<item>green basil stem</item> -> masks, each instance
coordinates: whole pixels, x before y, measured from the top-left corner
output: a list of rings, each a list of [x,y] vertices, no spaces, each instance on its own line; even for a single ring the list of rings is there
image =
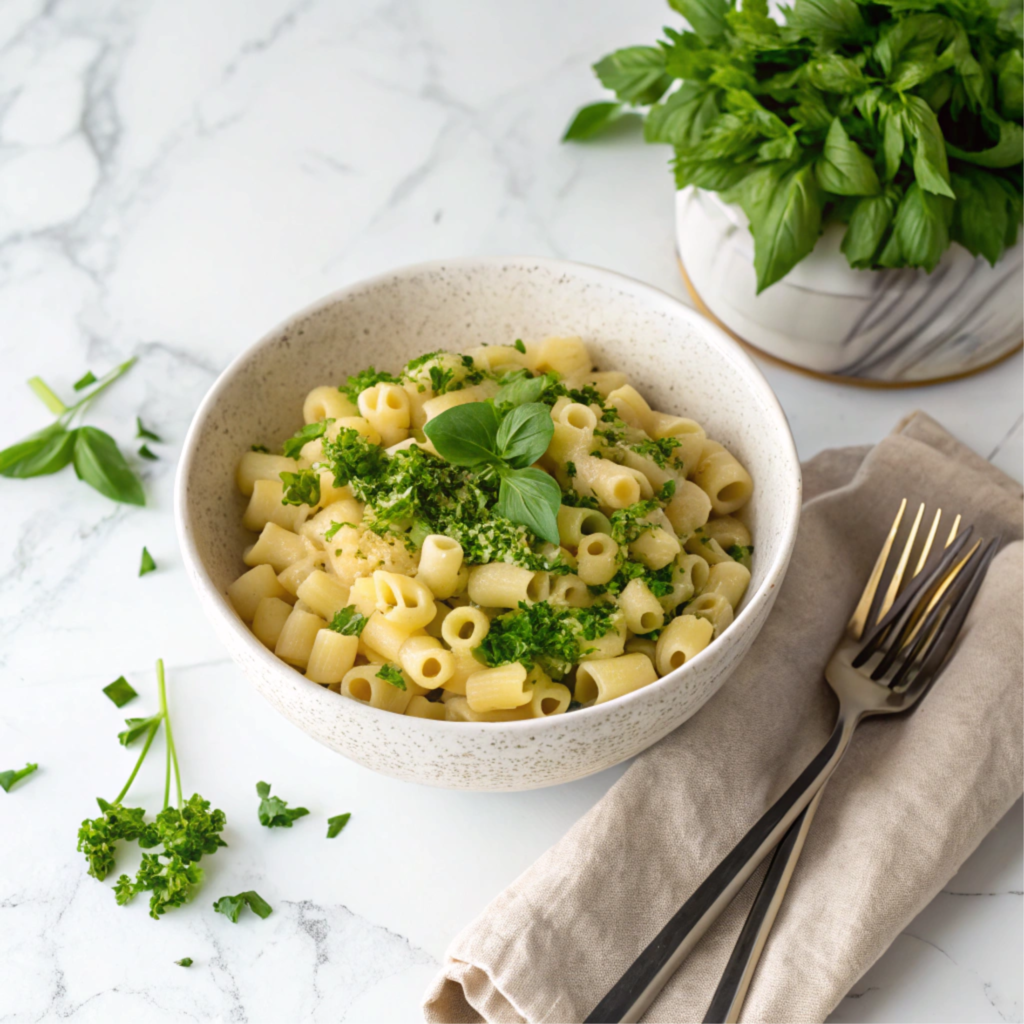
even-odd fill
[[[131,786],[146,756],[161,722],[157,720],[150,726],[145,743],[138,759],[127,781],[122,789],[112,802],[114,804],[119,803],[125,797]]]
[[[40,377],[34,376],[27,381],[28,385],[52,413],[59,416],[67,412],[68,408],[65,404]]]
[[[137,361],[137,357],[133,357],[114,368],[98,380],[94,388],[86,395],[72,406],[61,410],[52,410],[60,413],[65,427],[75,413],[82,409],[98,396],[99,394],[127,372]]]
[[[165,723],[166,741],[167,750],[164,799],[164,808],[168,808],[170,801],[170,786],[172,763],[174,772],[176,787],[177,806],[179,810],[183,807],[183,800],[180,773],[167,701],[164,664],[162,659],[158,659],[156,664],[161,714]]]

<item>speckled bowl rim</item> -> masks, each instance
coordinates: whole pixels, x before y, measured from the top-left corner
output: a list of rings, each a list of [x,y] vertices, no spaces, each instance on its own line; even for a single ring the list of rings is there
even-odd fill
[[[598,284],[614,284],[622,291],[633,295],[650,308],[659,308],[686,321],[703,333],[742,374],[776,418],[784,465],[792,478],[779,491],[785,525],[776,553],[758,589],[748,595],[740,612],[723,636],[684,665],[642,689],[673,686],[707,659],[720,656],[730,637],[738,638],[784,577],[795,544],[802,502],[802,479],[796,447],[784,410],[761,371],[742,347],[715,324],[663,290],[616,272],[587,264],[551,258],[520,256],[485,256],[433,260],[400,266],[343,286],[286,317],[233,359],[218,377],[197,408],[184,441],[174,485],[174,517],[183,561],[208,617],[210,608],[217,608],[218,623],[241,641],[266,667],[291,682],[297,681],[314,688],[325,707],[337,709],[338,695],[309,680],[271,653],[238,617],[227,598],[214,584],[198,554],[186,500],[186,488],[201,429],[241,366],[293,326],[345,298],[407,277],[480,266],[501,267],[538,267]],[[493,737],[496,731],[541,733],[558,727],[561,715],[499,723],[447,722],[399,715],[347,700],[344,713],[401,720],[414,730],[456,729],[461,736]],[[575,710],[572,717],[597,723],[612,708],[641,698],[639,689],[605,704]]]

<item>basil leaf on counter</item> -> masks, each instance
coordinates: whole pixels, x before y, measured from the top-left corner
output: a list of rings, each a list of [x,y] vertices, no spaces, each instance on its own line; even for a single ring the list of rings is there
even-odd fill
[[[73,454],[73,462],[76,474],[79,478],[107,497],[120,502],[141,506],[145,505],[145,497],[140,481],[128,465],[113,439],[103,431],[91,426],[77,428]]]

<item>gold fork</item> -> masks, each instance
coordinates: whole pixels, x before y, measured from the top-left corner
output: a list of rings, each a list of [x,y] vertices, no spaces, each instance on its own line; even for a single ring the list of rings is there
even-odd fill
[[[701,884],[586,1018],[586,1024],[636,1023],[676,969],[770,851],[775,848],[812,801],[840,762],[860,721],[869,716],[899,713],[912,708],[929,690],[954,642],[998,546],[998,537],[981,549],[980,541],[965,552],[973,528],[957,535],[958,518],[944,548],[932,553],[941,513],[934,519],[912,575],[903,583],[925,510],[920,508],[883,596],[879,590],[906,505],[904,500],[849,624],[826,667],[825,677],[841,704],[836,725],[828,741],[803,772]]]

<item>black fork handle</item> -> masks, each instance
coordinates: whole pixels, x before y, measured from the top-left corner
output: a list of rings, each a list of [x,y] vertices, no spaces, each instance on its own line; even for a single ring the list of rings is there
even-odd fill
[[[585,1024],[635,1024],[697,942],[737,894],[760,863],[776,845],[836,768],[847,748],[859,719],[841,710],[835,729],[823,747],[794,782],[725,857],[678,910],[586,1018]]]

